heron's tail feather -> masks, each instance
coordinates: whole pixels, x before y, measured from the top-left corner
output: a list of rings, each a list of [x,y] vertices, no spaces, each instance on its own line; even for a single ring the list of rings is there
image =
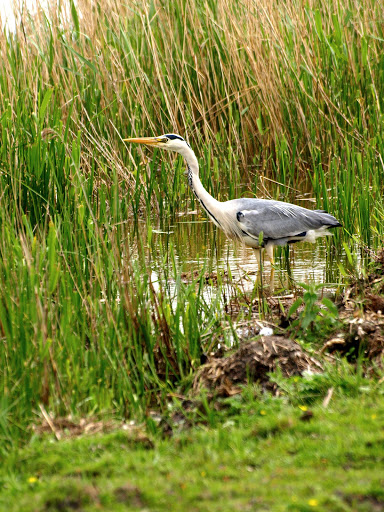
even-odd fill
[[[331,225],[333,226],[323,226],[317,229],[309,230],[307,232],[306,236],[304,240],[313,244],[316,240],[318,238],[326,236],[333,236],[333,232],[332,234],[328,229],[334,227],[338,227],[335,225]]]

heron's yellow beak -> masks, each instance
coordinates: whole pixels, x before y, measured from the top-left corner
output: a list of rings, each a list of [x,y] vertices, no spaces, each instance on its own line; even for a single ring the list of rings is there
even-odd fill
[[[157,144],[162,142],[163,141],[162,137],[143,137],[139,138],[133,138],[123,139],[124,142],[128,142],[141,144],[152,145],[157,145]]]

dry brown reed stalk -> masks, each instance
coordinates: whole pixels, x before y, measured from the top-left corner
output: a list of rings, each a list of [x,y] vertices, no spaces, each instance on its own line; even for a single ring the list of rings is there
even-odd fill
[[[163,1],[122,3],[105,0],[94,2],[79,0],[75,6],[69,2],[60,4],[60,11],[51,5],[47,16],[40,6],[32,17],[23,12],[15,34],[23,73],[18,74],[19,85],[30,89],[34,103],[38,102],[38,82],[30,75],[38,70],[46,86],[56,87],[56,108],[61,108],[63,122],[69,116],[81,127],[92,145],[91,133],[100,133],[98,119],[89,115],[90,102],[98,102],[98,110],[112,123],[104,123],[100,140],[106,159],[114,161],[121,147],[117,131],[123,131],[125,135],[150,134],[168,131],[187,133],[192,143],[199,143],[203,138],[216,145],[218,134],[226,138],[225,143],[235,148],[244,164],[260,151],[273,152],[281,139],[287,139],[288,148],[292,149],[294,133],[300,138],[299,159],[304,167],[311,145],[332,146],[348,134],[359,144],[365,137],[355,123],[356,113],[347,110],[347,98],[334,98],[332,80],[346,80],[360,97],[362,126],[368,129],[372,125],[360,83],[362,46],[369,37],[368,71],[379,110],[380,104],[375,62],[380,58],[380,24],[376,21],[384,16],[384,3],[366,0],[361,7],[354,2],[286,0],[282,2],[263,0],[187,2],[177,0],[171,4]],[[14,71],[7,56],[6,35],[0,34],[0,56],[9,80],[7,88],[11,91]],[[18,100],[10,91],[9,97],[12,104]],[[126,170],[120,174],[125,180],[130,171]],[[343,55],[336,54],[343,47]]]

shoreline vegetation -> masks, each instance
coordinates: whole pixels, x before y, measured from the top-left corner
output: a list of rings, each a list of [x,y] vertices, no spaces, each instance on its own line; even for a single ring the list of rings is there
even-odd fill
[[[373,0],[260,2],[161,0],[129,2],[71,0],[34,11],[20,10],[15,32],[0,32],[0,384],[0,456],[5,462],[0,471],[1,507],[20,512],[33,495],[37,510],[164,510],[175,496],[181,500],[174,510],[371,511],[384,506],[382,463],[384,310],[383,260],[384,210],[384,3]],[[201,165],[201,179],[208,191],[220,201],[244,195],[274,198],[328,210],[344,227],[326,242],[334,282],[329,296],[326,283],[292,283],[292,289],[273,296],[258,288],[246,293],[231,281],[231,268],[222,273],[212,265],[216,236],[200,246],[199,269],[185,272],[173,236],[161,237],[178,215],[198,208],[188,188],[181,159],[126,147],[121,138],[168,133],[182,133],[196,151]],[[275,335],[287,339],[285,349],[298,346],[303,356],[318,361],[322,371],[284,373],[283,359],[257,350],[258,370],[250,376],[251,364],[237,359],[238,347],[259,339],[260,326],[272,326]],[[206,367],[205,385],[195,382]],[[262,365],[266,383],[256,376]]]

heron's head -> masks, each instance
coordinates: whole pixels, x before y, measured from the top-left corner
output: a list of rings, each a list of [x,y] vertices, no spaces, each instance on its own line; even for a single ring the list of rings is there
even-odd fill
[[[141,144],[157,147],[164,149],[181,153],[187,148],[190,148],[189,144],[180,136],[176,134],[165,134],[158,137],[148,137],[134,138],[122,139],[126,142],[136,143]]]

